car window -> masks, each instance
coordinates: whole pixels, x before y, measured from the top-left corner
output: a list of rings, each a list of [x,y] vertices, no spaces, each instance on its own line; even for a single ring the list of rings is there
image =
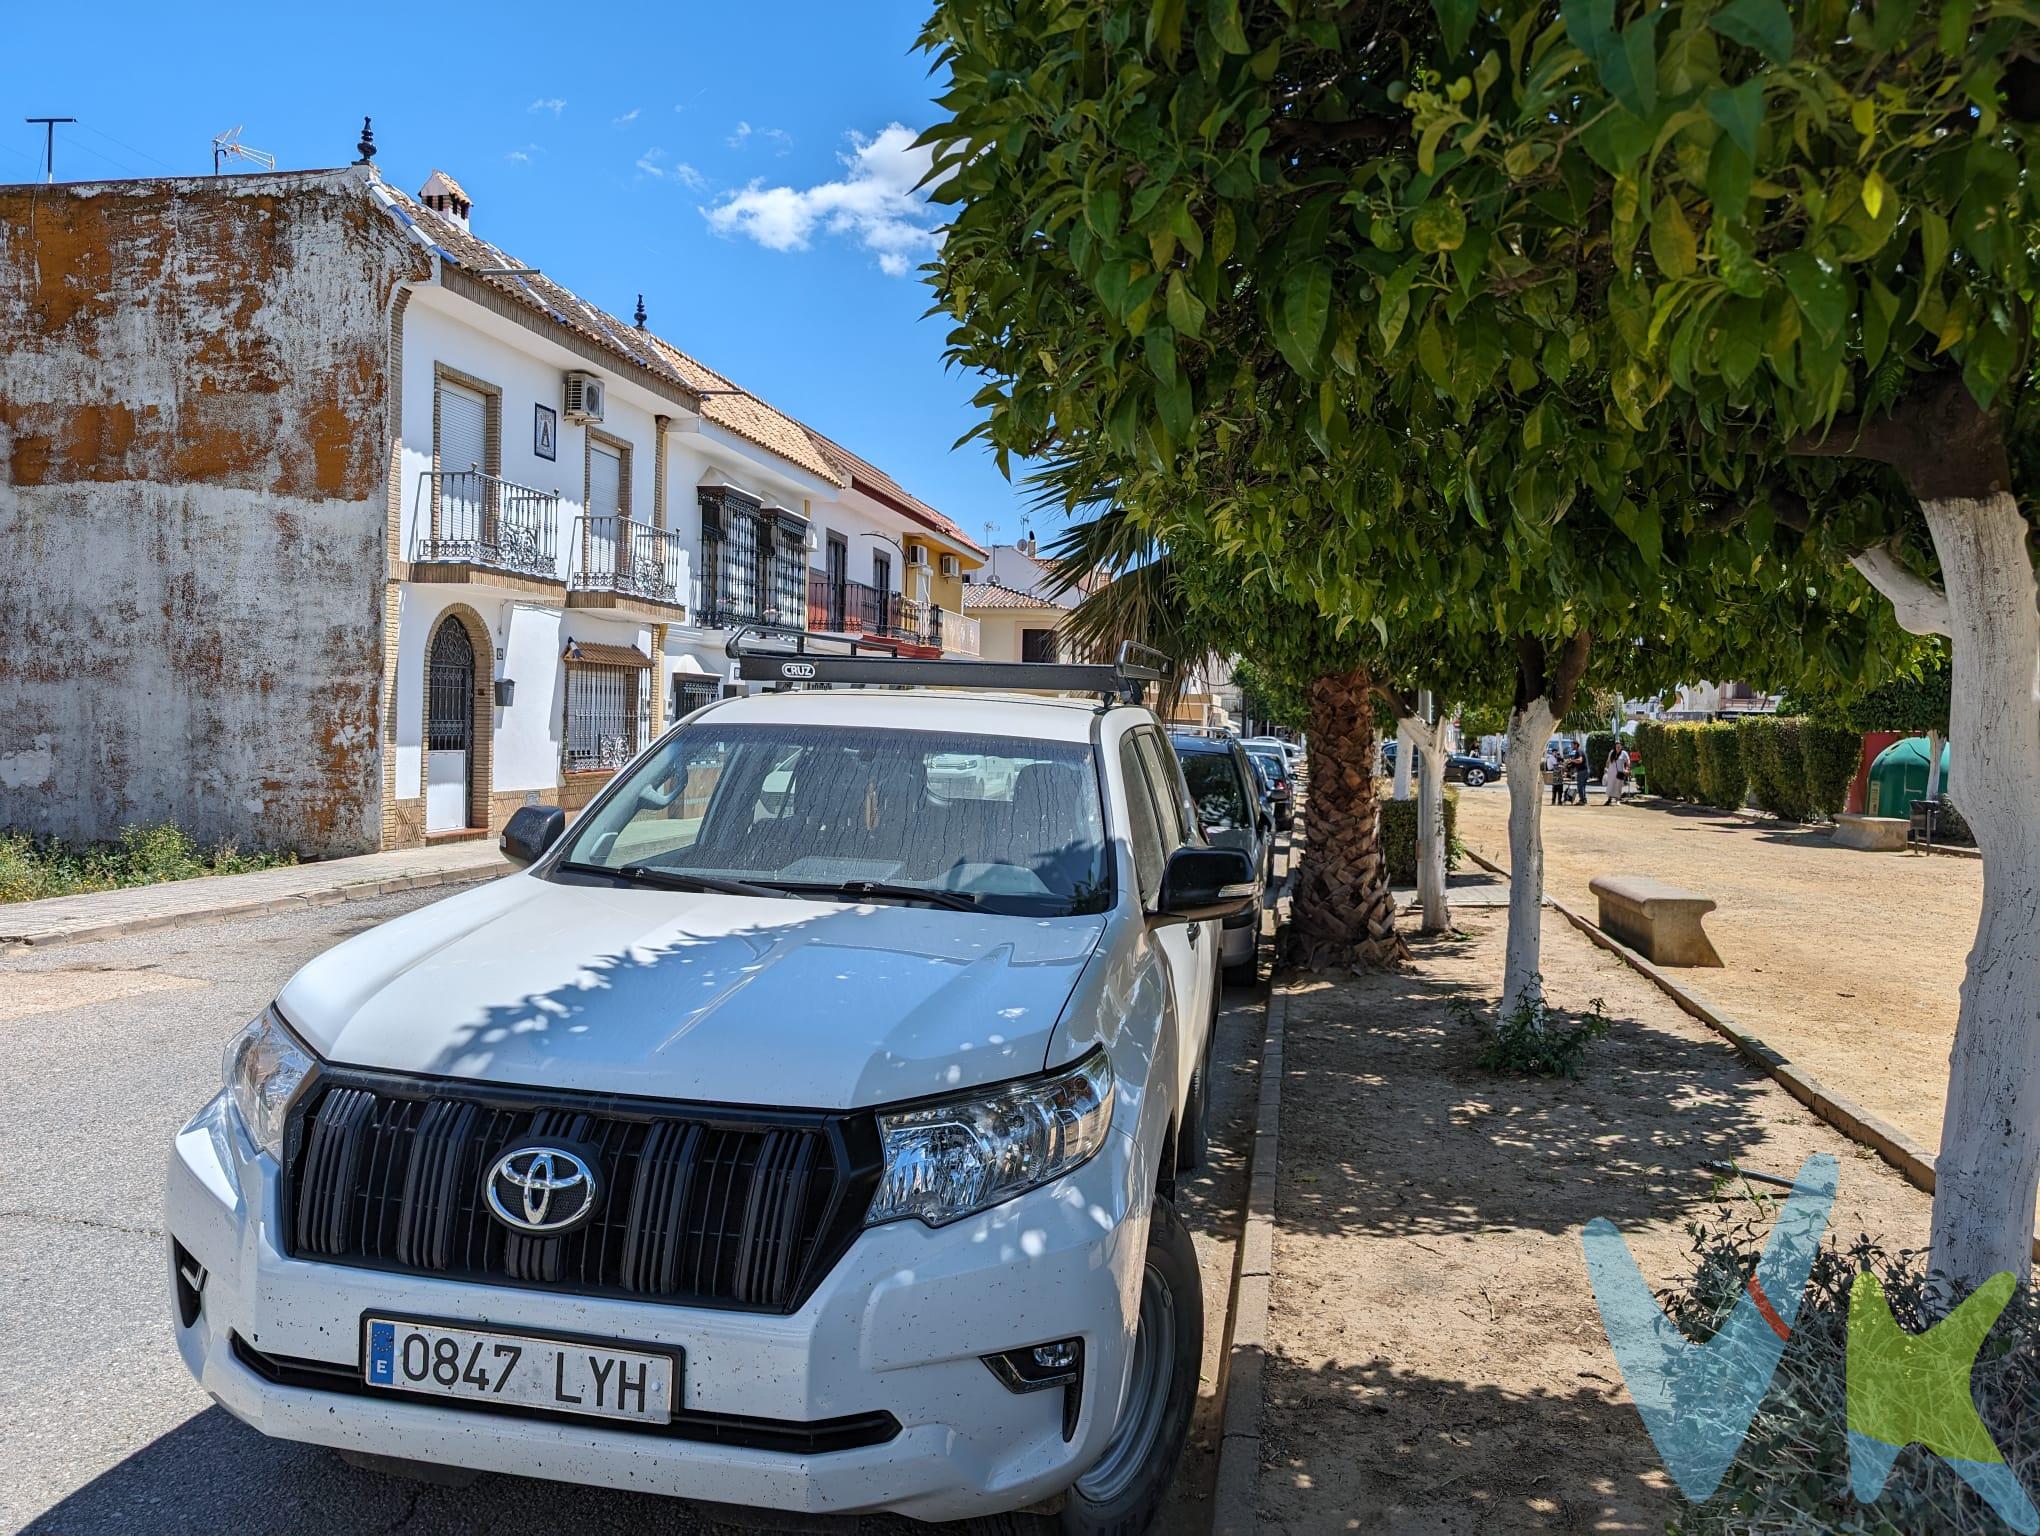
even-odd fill
[[[1206,831],[1235,829],[1250,824],[1245,787],[1237,763],[1230,753],[1192,751],[1179,755],[1180,765],[1200,823]]]
[[[1174,753],[1156,731],[1144,729],[1134,733],[1155,801],[1160,831],[1165,848],[1172,850],[1187,843],[1201,841],[1201,837],[1195,829],[1195,815]]]
[[[1135,735],[1129,734],[1121,739],[1120,756],[1129,810],[1129,836],[1143,909],[1151,909],[1158,898],[1165,856],[1162,833],[1147,773],[1141,759]]]
[[[738,880],[802,893],[871,882],[955,893],[990,911],[1048,915],[1105,911],[1110,903],[1109,865],[1095,761],[1088,745],[986,735],[787,724],[717,724],[714,712],[668,737],[573,833],[562,862],[593,870]]]

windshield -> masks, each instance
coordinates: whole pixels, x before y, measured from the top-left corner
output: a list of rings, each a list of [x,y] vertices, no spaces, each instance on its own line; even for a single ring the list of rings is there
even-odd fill
[[[948,893],[939,903],[1012,914],[1063,915],[1107,911],[1111,888],[1096,772],[1089,745],[992,736],[791,724],[717,724],[711,715],[662,743],[572,834],[562,864],[638,880],[732,880],[797,895],[840,895],[848,899],[910,899],[914,890]]]
[[[1180,753],[1181,764],[1190,794],[1197,807],[1200,822],[1207,830],[1224,830],[1246,825],[1249,821],[1242,782],[1229,753],[1209,752]]]

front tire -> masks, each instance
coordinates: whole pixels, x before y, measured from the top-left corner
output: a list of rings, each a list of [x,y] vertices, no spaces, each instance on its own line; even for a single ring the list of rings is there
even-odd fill
[[[1465,772],[1464,781],[1468,787],[1482,787],[1487,781],[1487,774],[1479,768],[1470,768]]]
[[[1158,1195],[1153,1200],[1132,1366],[1119,1420],[1097,1463],[1069,1490],[1058,1527],[1069,1536],[1137,1536],[1149,1529],[1173,1482],[1194,1411],[1203,1351],[1204,1314],[1199,1266],[1192,1240],[1170,1201]]]

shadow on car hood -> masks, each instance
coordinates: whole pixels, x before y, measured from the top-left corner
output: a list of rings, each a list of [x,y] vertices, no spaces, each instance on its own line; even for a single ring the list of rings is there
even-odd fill
[[[714,1102],[822,1108],[866,1106],[966,1088],[1041,1070],[1060,1011],[1105,925],[1102,916],[1040,919],[892,905],[865,905],[564,885],[517,874],[445,900],[350,939],[305,966],[279,994],[279,1008],[308,1044],[329,1060],[368,1068],[524,1085]]]

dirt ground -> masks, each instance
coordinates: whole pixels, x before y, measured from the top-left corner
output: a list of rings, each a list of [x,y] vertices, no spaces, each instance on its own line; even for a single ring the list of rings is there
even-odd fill
[[[1414,941],[1415,963],[1401,974],[1304,983],[1288,997],[1273,1296],[1259,1509],[1264,1529],[1295,1534],[1357,1529],[1425,1533],[1555,1530],[1662,1532],[1678,1501],[1627,1395],[1592,1299],[1579,1236],[1589,1218],[1606,1215],[1623,1231],[1653,1287],[1689,1276],[1686,1224],[1718,1210],[1709,1160],[1790,1177],[1814,1151],[1833,1152],[1843,1169],[1830,1232],[1882,1234],[1898,1246],[1924,1237],[1929,1202],[1883,1163],[1828,1129],[1640,978],[1547,911],[1543,963],[1548,995],[1562,1008],[1600,997],[1615,1028],[1592,1048],[1584,1079],[1572,1083],[1493,1076],[1475,1067],[1476,1039],[1447,1014],[1452,998],[1492,1002],[1501,971],[1505,912],[1463,906],[1460,936]]]
[[[1587,882],[1603,873],[1649,875],[1714,898],[1719,906],[1705,921],[1725,968],[1681,972],[1682,982],[1830,1087],[1900,1127],[1931,1152],[1938,1147],[1959,988],[1982,905],[1982,864],[1961,857],[1862,852],[1834,847],[1827,832],[1645,799],[1613,806],[1547,807],[1543,816],[1547,890],[1590,919],[1597,910]],[[1507,867],[1507,792],[1498,786],[1460,794],[1457,828],[1466,844]]]

